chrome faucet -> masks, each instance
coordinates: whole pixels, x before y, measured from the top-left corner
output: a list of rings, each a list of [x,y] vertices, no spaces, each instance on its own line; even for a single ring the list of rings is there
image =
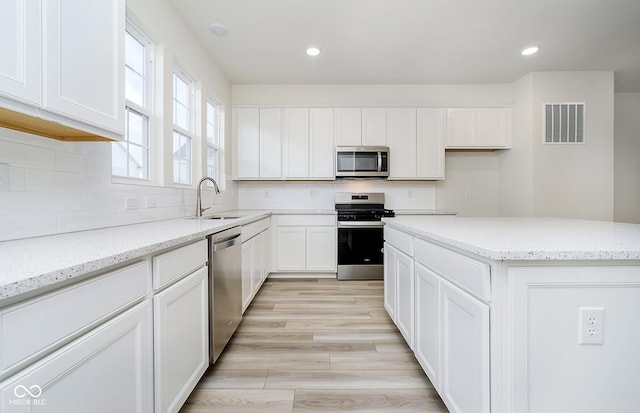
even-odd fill
[[[216,194],[220,194],[220,191],[216,181],[212,177],[204,176],[199,182],[197,188],[197,194],[196,217],[202,217],[202,213],[206,210],[211,208],[210,207],[206,208],[202,208],[202,204],[201,191],[202,183],[207,180],[213,183]]]

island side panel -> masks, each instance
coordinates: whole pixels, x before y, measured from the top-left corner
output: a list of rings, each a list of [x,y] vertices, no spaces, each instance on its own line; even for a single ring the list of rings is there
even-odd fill
[[[640,312],[640,261],[628,261],[623,266],[604,261],[570,262],[528,263],[524,266],[511,265],[505,270],[510,291],[510,312],[511,316],[510,343],[506,353],[511,358],[510,369],[512,397],[508,404],[513,412],[538,413],[553,411],[579,411],[583,413],[610,411],[635,411],[640,404],[640,330],[637,319]],[[604,317],[601,328],[602,344],[580,344],[586,333],[580,333],[585,328],[579,313],[593,308],[603,309]]]

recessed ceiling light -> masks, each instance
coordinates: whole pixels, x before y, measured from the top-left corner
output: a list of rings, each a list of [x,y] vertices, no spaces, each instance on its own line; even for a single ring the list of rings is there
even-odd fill
[[[526,56],[534,54],[538,52],[539,48],[540,47],[535,46],[531,46],[526,48],[521,51],[521,55]]]
[[[209,25],[209,29],[215,34],[219,36],[223,36],[227,34],[228,30],[226,26],[225,25],[221,23],[215,22],[216,23],[212,23]]]
[[[320,50],[318,48],[314,47],[311,47],[306,50],[307,55],[312,56],[317,56],[320,54]]]

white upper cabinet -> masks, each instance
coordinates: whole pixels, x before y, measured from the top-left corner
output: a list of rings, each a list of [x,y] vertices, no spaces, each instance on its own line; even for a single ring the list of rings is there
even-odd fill
[[[124,0],[100,2],[89,2],[81,0],[49,0],[45,1],[10,0],[3,2],[3,12],[0,18],[0,49],[4,53],[0,66],[0,122],[3,126],[57,139],[86,140],[121,139],[124,134],[124,34],[125,12]]]
[[[259,130],[260,122],[260,110],[256,108],[239,108],[234,111],[235,123],[235,128],[237,151],[236,155],[237,167],[237,178],[258,178],[260,175],[260,134]]]
[[[444,109],[418,108],[389,108],[388,113],[388,123],[390,155],[390,174],[389,179],[410,180],[423,180],[444,179],[444,124],[445,120]]]
[[[445,175],[445,109],[418,108],[417,111],[417,135],[416,152],[417,156],[416,173],[416,177],[420,178],[439,179],[444,179]]]
[[[285,178],[309,178],[309,109],[305,108],[285,108],[284,113],[284,172]]]
[[[277,108],[266,108],[260,110],[259,118],[260,124],[259,132],[260,136],[259,140],[260,156],[259,177],[264,178],[280,178],[282,175],[281,142],[281,109]]]
[[[124,45],[124,1],[88,2],[84,0],[47,0],[45,4],[44,91],[44,106],[50,110],[74,118],[83,120],[98,127],[122,134],[124,125],[124,78],[123,73]]]
[[[416,178],[417,174],[416,160],[416,108],[392,108],[388,110],[389,124],[390,178],[400,179],[405,178]]]
[[[362,108],[362,137],[361,142],[362,146],[387,146],[387,125],[386,108]]]
[[[453,108],[447,109],[447,123],[446,148],[476,148],[499,149],[511,148],[511,110],[508,108]]]
[[[360,146],[362,137],[362,115],[361,108],[334,108],[335,124],[335,138],[337,146]]]
[[[0,94],[19,100],[25,101],[31,104],[40,105],[41,101],[41,24],[41,12],[39,2],[30,0],[7,0],[3,2],[3,11],[0,15],[0,49],[3,55],[0,61]]]
[[[334,145],[334,137],[333,110],[329,108],[315,109],[309,110],[310,128],[310,163],[309,178],[335,179],[335,175],[334,158],[335,158]]]
[[[284,175],[285,179],[335,179],[334,163],[333,118],[333,109],[311,108],[285,108],[284,113]]]
[[[237,150],[237,178],[242,179],[279,179],[282,175],[281,140],[282,110],[278,108],[236,108],[234,112],[234,122]]]
[[[337,146],[387,146],[386,108],[337,108],[334,110],[335,120],[335,134]]]

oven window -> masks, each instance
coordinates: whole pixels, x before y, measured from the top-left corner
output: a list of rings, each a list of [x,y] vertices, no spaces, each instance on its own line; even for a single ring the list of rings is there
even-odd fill
[[[383,245],[383,230],[381,226],[376,228],[338,228],[338,265],[383,265],[383,255],[382,251]]]
[[[378,152],[338,152],[337,157],[337,171],[342,172],[362,171],[365,172],[374,172],[378,171]]]

